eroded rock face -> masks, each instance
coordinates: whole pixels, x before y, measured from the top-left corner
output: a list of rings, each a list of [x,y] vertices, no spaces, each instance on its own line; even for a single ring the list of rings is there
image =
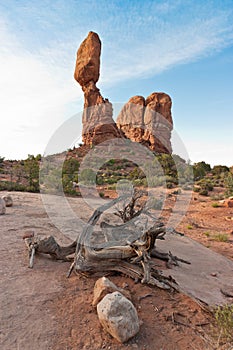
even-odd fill
[[[78,49],[74,77],[81,86],[84,93],[84,109],[82,122],[83,126],[82,137],[84,145],[90,146],[115,138],[127,138],[133,141],[145,144],[150,149],[159,153],[172,153],[171,142],[171,133],[173,125],[171,113],[171,99],[167,94],[159,92],[154,92],[145,99],[141,96],[134,96],[123,107],[117,119],[117,125],[112,118],[113,112],[112,105],[107,99],[103,98],[96,84],[99,78],[100,68],[101,42],[97,33],[89,32],[88,36],[82,43]]]
[[[171,111],[172,102],[170,96],[164,93],[157,93],[153,93],[145,99],[141,96],[137,96],[133,97],[125,104],[117,118],[117,126],[124,132],[125,136],[133,141],[139,142],[144,144],[154,151],[161,153],[171,153],[172,151],[170,139],[171,139],[171,133],[173,126]]]
[[[113,112],[112,109],[112,105],[108,100],[103,98],[99,90],[95,85],[99,78],[101,46],[101,42],[97,34],[93,32],[89,32],[87,38],[83,41],[78,50],[77,55],[74,77],[81,86],[84,93],[84,98],[83,127],[82,138],[85,145],[90,145],[97,144],[110,139],[120,137],[124,137],[122,132],[117,127],[112,117]]]
[[[107,294],[97,306],[97,312],[100,322],[104,329],[120,342],[123,343],[127,341],[138,333],[140,325],[138,317],[137,312],[133,304],[119,292],[115,292],[110,294]]]
[[[144,117],[145,105],[145,101],[144,97],[140,96],[135,96],[131,98],[130,99],[123,107],[117,118],[117,125],[120,130],[122,130],[125,136],[133,141],[137,142],[141,142],[144,132]]]
[[[144,123],[145,131],[143,137],[143,139],[151,150],[161,153],[172,153],[171,141],[171,132],[173,128],[173,124],[171,112],[172,101],[169,95],[160,92],[158,93],[155,92],[148,96],[146,100],[146,107],[144,115]]]

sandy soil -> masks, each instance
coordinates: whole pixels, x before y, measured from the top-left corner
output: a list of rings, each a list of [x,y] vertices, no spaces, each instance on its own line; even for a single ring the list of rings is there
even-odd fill
[[[107,349],[111,350],[124,349],[146,349],[175,350],[233,349],[228,345],[223,346],[217,343],[218,331],[212,327],[213,318],[197,304],[186,296],[180,293],[170,293],[136,283],[125,276],[113,276],[109,278],[119,286],[129,290],[142,322],[139,334],[126,344],[121,345],[102,330],[97,317],[95,309],[91,306],[93,289],[96,278],[87,278],[73,274],[70,279],[66,279],[66,273],[69,267],[69,263],[62,263],[54,261],[46,256],[36,256],[35,264],[33,269],[28,268],[28,258],[22,237],[24,233],[33,230],[38,234],[53,234],[61,244],[68,244],[70,240],[57,229],[51,221],[45,211],[39,194],[13,192],[14,207],[7,209],[7,215],[0,216],[1,256],[0,294],[1,314],[1,327],[0,331],[1,349],[6,350],[79,350],[84,349],[94,350]],[[192,199],[187,215],[179,226],[179,230],[214,250],[233,260],[232,242],[218,242],[212,238],[216,232],[227,233],[230,240],[232,239],[233,222],[226,219],[233,216],[233,208],[213,208],[210,199],[195,195],[196,200]],[[77,199],[70,199],[71,203],[79,212],[83,210],[82,215],[84,219],[88,218],[91,211],[81,206]]]

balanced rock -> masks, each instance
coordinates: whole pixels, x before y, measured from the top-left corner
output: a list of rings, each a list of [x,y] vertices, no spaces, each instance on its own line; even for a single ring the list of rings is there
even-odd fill
[[[117,291],[126,296],[124,297],[130,298],[130,294],[128,291],[118,287],[106,277],[102,277],[97,280],[94,287],[94,295],[92,305],[95,306],[108,294]]]
[[[92,81],[95,83],[98,81],[99,77],[100,64],[101,44],[98,34],[93,32],[89,32],[87,38],[83,41],[78,50],[77,55],[76,66],[74,75],[75,79],[82,87],[87,85],[88,83]]]
[[[139,321],[136,309],[135,308],[131,301],[126,298],[119,292],[115,292],[110,294],[107,294],[97,306],[97,312],[100,322],[104,329],[120,342],[123,343],[127,341],[134,336],[139,332]]]
[[[101,46],[101,42],[97,33],[89,32],[87,38],[83,41],[78,50],[77,55],[74,77],[81,86],[84,93],[84,109],[82,121],[83,125],[82,138],[84,145],[91,145],[100,143],[113,138],[123,137],[123,133],[118,129],[112,117],[113,114],[112,105],[108,100],[102,97],[99,90],[96,86],[96,84],[99,78],[100,62]]]
[[[6,207],[10,207],[13,206],[13,201],[11,196],[9,195],[4,195],[2,198],[5,202]]]
[[[6,206],[5,202],[1,197],[0,200],[0,215],[4,215],[6,212]]]

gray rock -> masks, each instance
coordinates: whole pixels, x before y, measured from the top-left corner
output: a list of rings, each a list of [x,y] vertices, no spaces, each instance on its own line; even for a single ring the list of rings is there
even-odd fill
[[[6,207],[10,207],[13,206],[13,200],[11,196],[9,195],[4,195],[2,198],[5,202]]]
[[[94,287],[94,295],[92,305],[95,306],[104,298],[104,296],[110,293],[117,291],[123,294],[125,297],[130,299],[131,297],[129,291],[127,291],[123,289],[118,287],[106,277],[102,277],[97,280]]]
[[[132,302],[125,297],[119,292],[115,292],[110,294],[107,294],[97,306],[97,312],[100,322],[104,329],[120,342],[123,343],[127,341],[138,333],[140,325],[138,317],[137,312]]]
[[[0,215],[4,215],[6,211],[6,206],[5,202],[1,197],[0,200]]]

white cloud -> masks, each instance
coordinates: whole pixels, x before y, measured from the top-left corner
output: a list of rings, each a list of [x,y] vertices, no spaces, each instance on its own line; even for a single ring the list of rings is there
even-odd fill
[[[67,73],[63,67],[56,67],[51,59],[53,56],[51,51],[45,56],[32,54],[19,45],[17,38],[11,35],[7,30],[3,22],[0,22],[0,29],[1,34],[0,39],[1,54],[0,57],[0,96],[1,102],[0,106],[1,120],[1,136],[0,140],[1,146],[0,151],[2,156],[9,158],[22,157],[26,157],[28,153],[42,153],[47,143],[49,138],[56,129],[70,115],[66,115],[73,109],[68,107],[69,103],[79,100],[82,95],[80,90],[75,85],[72,79],[72,75]],[[79,111],[72,110],[74,113]]]
[[[83,37],[83,32],[87,34],[88,30],[95,30],[99,32],[103,43],[103,50],[101,60],[101,74],[100,85],[116,85],[132,78],[152,76],[175,65],[192,61],[228,46],[233,41],[232,10],[228,9],[214,8],[210,2],[203,3],[193,2],[193,6],[186,19],[187,5],[183,14],[183,1],[167,1],[160,2],[150,1],[136,5],[131,2],[126,5],[125,11],[120,11],[115,2],[97,3],[93,1],[84,3],[80,9],[75,2],[70,1],[70,7],[62,0],[55,3],[54,8],[50,9],[50,3],[40,10],[38,2],[30,2],[27,7],[16,9],[15,17],[16,21],[15,25],[0,18],[0,93],[1,103],[0,107],[1,121],[0,155],[11,158],[27,156],[27,153],[41,153],[46,145],[49,138],[59,125],[72,114],[81,111],[83,93],[73,78],[73,72],[75,61],[75,52]],[[17,18],[22,27],[24,20],[26,15],[26,24],[22,31],[17,32]],[[29,30],[27,26],[34,29],[35,43],[33,41],[33,32],[28,34]],[[89,11],[94,5],[95,13]],[[33,27],[32,23],[33,19],[37,24]]]
[[[215,15],[210,15],[203,18],[195,18],[189,23],[176,23],[172,25],[158,23],[156,29],[153,33],[149,27],[146,37],[129,38],[130,42],[123,42],[124,48],[123,52],[117,45],[110,47],[109,53],[106,53],[107,60],[102,67],[102,83],[114,83],[135,77],[147,77],[161,72],[175,65],[193,61],[217,51],[228,46],[233,43],[233,25],[228,20],[232,11],[216,11]],[[169,7],[166,4],[165,8]]]

